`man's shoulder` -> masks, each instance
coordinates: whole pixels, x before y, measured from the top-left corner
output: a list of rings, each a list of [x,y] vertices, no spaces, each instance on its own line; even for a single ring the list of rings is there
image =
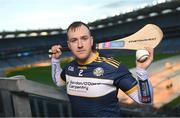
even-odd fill
[[[120,66],[121,62],[119,61],[118,61],[112,57],[101,55],[96,59],[96,62],[102,63],[107,66],[115,68],[118,68]]]

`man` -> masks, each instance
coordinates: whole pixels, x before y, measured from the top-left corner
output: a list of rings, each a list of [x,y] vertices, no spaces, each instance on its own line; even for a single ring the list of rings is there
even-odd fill
[[[74,22],[68,27],[67,32],[67,39],[68,37],[67,43],[69,48],[73,54],[75,58],[75,60],[71,62],[62,70],[59,64],[61,52],[61,46],[59,45],[52,46],[51,50],[53,54],[52,55],[52,77],[54,82],[59,86],[66,84],[67,89],[67,93],[69,97],[71,104],[74,117],[75,116],[82,116],[89,117],[87,116],[95,117],[93,116],[102,117],[116,117],[121,116],[117,95],[119,87],[123,91],[134,100],[138,103],[143,104],[148,104],[152,103],[152,88],[151,84],[148,79],[148,74],[146,70],[151,63],[153,59],[153,50],[148,48],[147,49],[151,55],[149,57],[144,63],[136,62],[136,66],[137,80],[133,78],[130,72],[126,69],[124,65],[113,59],[100,56],[98,52],[92,48],[93,46],[93,38],[91,35],[89,28],[85,23],[81,22]]]

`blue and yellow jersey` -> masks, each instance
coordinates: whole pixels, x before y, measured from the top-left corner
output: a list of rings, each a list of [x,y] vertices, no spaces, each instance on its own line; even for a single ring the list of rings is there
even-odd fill
[[[132,77],[131,73],[128,70],[124,65],[113,59],[100,56],[97,52],[93,59],[89,62],[82,64],[84,65],[79,65],[75,60],[69,63],[62,72],[61,74],[61,78],[66,82],[67,86],[67,92],[69,96],[70,102],[71,100],[72,109],[74,116],[92,116],[90,117],[97,116],[101,116],[99,117],[106,116],[117,116],[115,117],[121,116],[120,109],[117,96],[118,90],[119,88],[123,91],[127,93],[127,94],[132,92],[137,86],[138,83],[136,79]]]

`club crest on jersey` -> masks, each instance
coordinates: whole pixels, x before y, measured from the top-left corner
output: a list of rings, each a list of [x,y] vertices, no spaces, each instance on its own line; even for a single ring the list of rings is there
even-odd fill
[[[70,66],[68,68],[69,71],[74,71],[74,67]]]
[[[102,76],[104,73],[104,69],[100,67],[98,67],[93,70],[93,75],[96,76]]]

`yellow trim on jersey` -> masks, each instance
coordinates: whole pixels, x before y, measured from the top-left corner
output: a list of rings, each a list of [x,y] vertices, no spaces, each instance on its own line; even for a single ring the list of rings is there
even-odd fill
[[[112,58],[107,58],[110,60],[115,63],[119,65],[121,63],[116,60]]]
[[[109,64],[117,68],[118,68],[119,64],[120,63],[115,63],[112,59],[103,57],[101,57],[103,61],[104,61]]]
[[[107,60],[112,63],[118,66],[121,64],[117,61],[111,58],[108,58]]]
[[[90,60],[86,60],[88,61],[81,63],[83,62],[78,62],[77,60],[78,64],[82,65],[86,65],[92,63],[93,61],[98,62],[103,62],[103,61],[117,68],[119,67],[120,63],[117,61],[111,58],[101,57],[99,57],[99,53],[97,52],[96,51],[94,56],[93,54],[93,56]]]
[[[105,62],[117,68],[119,67],[111,62],[108,62],[107,59]]]
[[[98,52],[94,52],[93,58],[92,56],[91,59],[88,60],[82,63],[83,62],[79,62],[77,59],[78,64],[82,65],[86,65],[91,63],[96,60],[99,56],[99,53]]]
[[[125,93],[129,95],[130,94],[137,90],[138,90],[138,85],[135,86],[129,90],[125,92]]]
[[[97,62],[103,62],[102,58],[100,57],[99,57],[94,61]]]

